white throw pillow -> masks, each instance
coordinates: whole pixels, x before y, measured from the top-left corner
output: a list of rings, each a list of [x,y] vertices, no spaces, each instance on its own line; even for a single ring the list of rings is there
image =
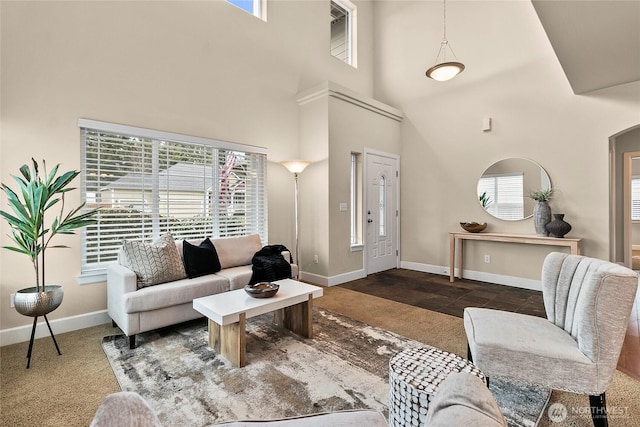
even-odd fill
[[[140,288],[186,278],[186,273],[181,258],[171,234],[165,234],[151,244],[137,241],[124,240],[121,254],[123,255],[120,259],[122,264],[136,273],[137,277],[137,287]]]

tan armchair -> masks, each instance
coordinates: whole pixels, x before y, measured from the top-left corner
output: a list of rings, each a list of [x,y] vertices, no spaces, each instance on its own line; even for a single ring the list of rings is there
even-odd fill
[[[542,290],[547,319],[521,314],[481,308],[466,308],[464,312],[464,324],[469,347],[469,358],[488,376],[496,375],[542,385],[555,389],[590,395],[592,421],[597,426],[607,426],[605,392],[614,374],[638,285],[638,275],[628,268],[606,261],[574,255],[551,253],[545,259],[542,271]]]

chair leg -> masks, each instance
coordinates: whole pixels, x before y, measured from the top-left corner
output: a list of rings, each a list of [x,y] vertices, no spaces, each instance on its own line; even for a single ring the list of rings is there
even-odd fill
[[[129,348],[131,349],[135,349],[136,347],[136,334],[129,336]]]
[[[601,395],[589,395],[590,405],[590,409],[593,423],[595,427],[608,427],[608,421],[606,407],[606,403],[605,394],[604,391]]]
[[[469,344],[467,346],[467,360],[470,360],[468,361],[473,362],[472,355]]]
[[[112,327],[115,327],[113,328],[117,327],[117,325],[115,321],[113,319],[112,321]]]

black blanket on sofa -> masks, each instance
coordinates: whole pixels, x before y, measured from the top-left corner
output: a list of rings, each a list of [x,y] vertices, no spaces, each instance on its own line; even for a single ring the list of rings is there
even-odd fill
[[[252,259],[252,269],[253,273],[250,282],[251,285],[259,282],[270,282],[291,277],[291,265],[282,255],[282,251],[289,251],[284,245],[269,245],[264,247],[259,251],[255,253]],[[292,261],[291,257],[289,261]]]

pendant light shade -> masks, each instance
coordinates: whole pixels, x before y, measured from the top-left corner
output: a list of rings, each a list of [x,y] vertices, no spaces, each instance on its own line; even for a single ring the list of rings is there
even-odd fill
[[[447,39],[446,30],[446,0],[443,0],[443,39],[434,65],[425,72],[426,76],[437,81],[448,81],[463,71],[465,67],[462,63],[458,62],[456,57]],[[457,60],[455,61],[447,61],[447,50]]]
[[[444,62],[433,66],[426,71],[426,76],[435,80],[440,81],[446,81],[451,79],[463,71],[465,67],[462,63],[458,62]]]

